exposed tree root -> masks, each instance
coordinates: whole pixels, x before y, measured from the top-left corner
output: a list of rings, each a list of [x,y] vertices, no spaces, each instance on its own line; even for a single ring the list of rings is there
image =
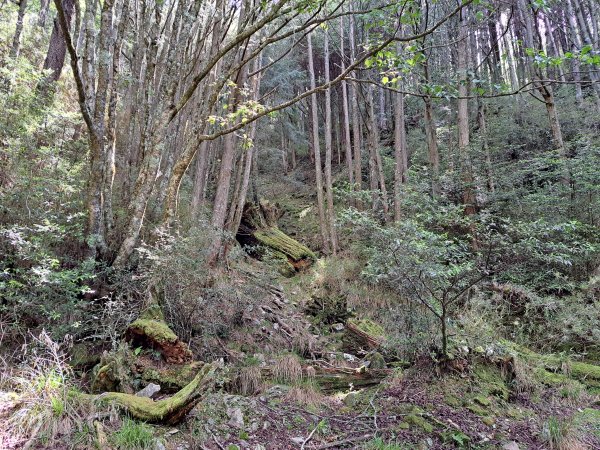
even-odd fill
[[[205,392],[211,388],[214,383],[215,366],[207,363],[190,383],[171,397],[162,400],[154,401],[152,399],[118,392],[108,392],[97,395],[81,394],[77,395],[98,405],[109,406],[115,406],[125,411],[133,417],[137,419],[153,423],[175,424],[181,421],[185,416],[201,399]]]

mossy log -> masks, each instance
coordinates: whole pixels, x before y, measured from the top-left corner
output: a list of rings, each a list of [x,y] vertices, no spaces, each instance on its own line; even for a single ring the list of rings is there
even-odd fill
[[[379,384],[387,377],[393,373],[393,369],[370,369],[363,366],[359,368],[341,367],[317,367],[309,366],[302,369],[302,378],[313,381],[324,393],[341,392],[373,386]],[[272,367],[265,367],[260,370],[259,380],[271,380],[276,379]]]
[[[569,378],[577,380],[592,390],[600,392],[600,366],[577,361],[572,361],[571,359],[550,354],[539,354],[527,348],[510,341],[503,341],[504,346],[523,360],[532,362],[539,365],[544,369],[559,376],[555,377],[549,376],[544,378],[547,380],[560,380],[564,378]]]
[[[152,423],[176,424],[182,420],[185,416],[202,398],[205,392],[211,388],[215,381],[215,366],[207,363],[199,372],[190,383],[171,397],[156,401],[146,397],[139,397],[135,395],[116,392],[108,392],[98,395],[80,394],[85,399],[90,400],[97,405],[104,406],[115,406],[137,419]]]
[[[352,389],[358,389],[373,386],[380,383],[394,371],[390,369],[370,369],[362,367],[358,369],[332,368],[317,368],[313,376],[315,383],[320,387],[322,391],[328,393],[333,392],[346,391]]]
[[[358,321],[350,320],[346,324],[346,329],[342,339],[345,351],[346,350],[356,354],[378,349],[384,341],[383,330],[380,326],[369,320],[362,320]]]
[[[250,247],[260,247],[269,249],[274,256],[279,258],[285,263],[287,271],[292,274],[308,267],[316,260],[316,256],[309,248],[287,235],[277,227],[277,220],[281,215],[278,211],[277,205],[273,205],[266,201],[261,201],[259,205],[251,203],[245,205],[241,223],[237,232],[236,238],[240,244]],[[255,252],[256,256],[264,256],[259,252]]]

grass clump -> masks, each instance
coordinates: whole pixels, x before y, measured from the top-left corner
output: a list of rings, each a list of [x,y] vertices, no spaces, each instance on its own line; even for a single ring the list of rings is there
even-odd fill
[[[578,450],[586,448],[581,442],[578,436],[578,429],[570,419],[562,420],[556,417],[552,416],[545,423],[542,432],[542,437],[547,444],[550,450]]]
[[[285,399],[290,402],[306,407],[313,408],[320,406],[324,403],[325,399],[324,395],[320,391],[318,385],[312,380],[302,380],[294,383],[286,395]]]
[[[288,354],[283,356],[277,361],[273,367],[273,375],[275,379],[283,383],[292,383],[300,381],[302,378],[302,368],[300,362],[296,356],[292,354]]]
[[[372,440],[366,443],[363,448],[365,450],[403,450],[407,448],[397,443],[391,442],[387,442],[380,437],[377,437]]]
[[[126,418],[125,418],[119,430],[113,434],[113,439],[115,444],[119,449],[128,450],[142,450],[152,448],[154,438],[152,429],[149,425]]]

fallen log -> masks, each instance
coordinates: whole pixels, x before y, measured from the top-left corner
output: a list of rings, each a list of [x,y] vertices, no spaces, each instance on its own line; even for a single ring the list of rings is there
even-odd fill
[[[82,394],[76,394],[77,397],[90,401],[99,406],[115,406],[137,419],[152,423],[163,423],[172,425],[181,421],[185,416],[201,399],[206,392],[211,388],[215,381],[216,366],[206,363],[191,382],[171,397],[156,401],[149,398],[117,392],[106,392],[98,395]]]
[[[376,385],[380,383],[387,377],[392,374],[393,370],[389,369],[370,369],[362,367],[357,369],[337,368],[316,368],[313,377],[314,380],[324,393],[328,393],[364,388]]]
[[[254,256],[261,258],[269,253],[284,262],[286,274],[292,274],[308,268],[316,260],[316,256],[309,248],[287,235],[277,227],[277,221],[281,214],[277,206],[263,200],[259,204],[249,203],[245,205],[240,225],[236,234],[236,238],[240,244],[254,250],[252,252]],[[257,249],[268,249],[266,252]]]
[[[387,377],[393,373],[393,369],[370,369],[363,366],[359,368],[337,367],[319,367],[307,366],[302,369],[302,374],[300,379],[304,379],[314,381],[321,391],[325,393],[342,392],[374,386],[380,383]],[[275,375],[272,367],[263,367],[258,370],[253,372],[253,386],[262,386],[264,381],[271,380],[280,381]],[[240,392],[236,384],[232,384],[228,388],[236,392]],[[247,377],[247,372],[241,372],[234,380],[238,380],[244,373]]]
[[[342,340],[345,350],[355,354],[364,353],[368,353],[369,351],[378,349],[383,343],[385,341],[383,329],[380,326],[369,320],[364,319],[359,321],[352,320],[348,320],[346,324],[346,329]]]

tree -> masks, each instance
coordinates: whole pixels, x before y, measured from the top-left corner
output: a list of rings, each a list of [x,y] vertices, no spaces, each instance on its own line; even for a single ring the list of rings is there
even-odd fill
[[[317,97],[316,93],[311,93],[311,105],[310,109],[312,128],[312,146],[314,154],[315,171],[317,198],[317,203],[321,236],[323,247],[327,253],[330,249],[330,238],[327,218],[325,208],[323,193],[323,188],[320,143],[319,140],[319,127],[317,105]],[[307,34],[308,58],[308,66],[310,81],[310,89],[315,91],[316,85],[311,34]]]

